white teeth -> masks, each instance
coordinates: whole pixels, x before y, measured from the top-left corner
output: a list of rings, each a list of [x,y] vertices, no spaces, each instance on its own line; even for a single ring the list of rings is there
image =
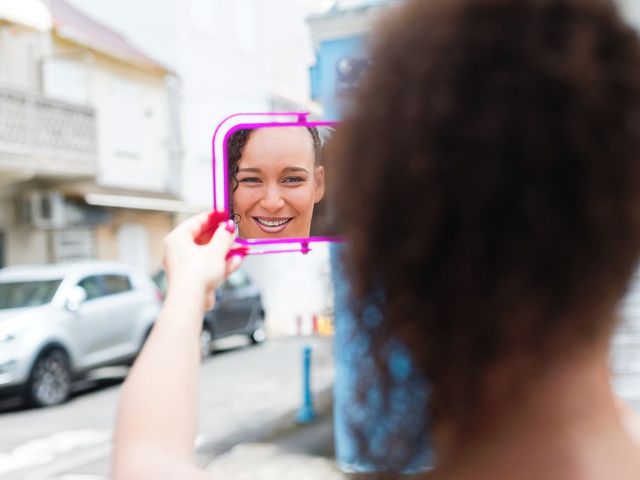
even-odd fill
[[[256,218],[257,221],[263,225],[269,227],[275,227],[280,226],[288,222],[289,220],[290,219],[285,219],[281,220],[273,221],[264,220],[259,218]]]

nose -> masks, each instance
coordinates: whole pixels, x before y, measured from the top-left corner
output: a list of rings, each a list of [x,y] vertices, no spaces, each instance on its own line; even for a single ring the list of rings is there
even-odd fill
[[[277,185],[272,185],[267,187],[265,193],[260,202],[262,208],[271,213],[274,213],[285,205],[285,201]]]

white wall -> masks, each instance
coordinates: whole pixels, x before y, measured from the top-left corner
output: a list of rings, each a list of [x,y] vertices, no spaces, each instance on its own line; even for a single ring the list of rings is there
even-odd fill
[[[94,81],[92,102],[97,109],[99,166],[98,183],[106,186],[164,192],[169,181],[168,132],[168,99],[163,79],[142,73],[137,74],[125,69],[98,61],[93,75]]]
[[[148,248],[150,241],[150,236],[148,231],[144,225],[136,222],[126,222],[118,227],[117,234],[117,242],[118,260],[137,269],[142,272],[148,272],[151,268]]]
[[[7,232],[6,243],[6,247],[8,255],[7,261],[7,265],[36,264],[41,264],[46,263],[50,260],[49,249],[49,233],[44,230],[39,230],[27,225],[18,225],[12,224]]]
[[[243,263],[243,267],[257,287],[261,290],[266,316],[266,324],[270,335],[294,335],[299,333],[298,319],[303,320],[302,333],[308,332],[311,327],[309,321],[313,315],[328,314],[333,311],[333,297],[330,282],[329,249],[327,244],[312,245],[312,251],[305,255],[299,253],[277,254],[246,257]]]
[[[47,45],[46,34],[36,32],[13,26],[2,26],[0,30],[0,84],[34,91],[39,89],[39,74],[38,67],[41,56],[47,52]]]
[[[305,20],[307,9],[301,0],[259,0],[257,7],[260,31],[259,42],[261,47],[259,57],[262,61],[264,70],[271,90],[302,101],[308,100],[310,95],[309,67],[315,63],[315,55],[308,26]]]

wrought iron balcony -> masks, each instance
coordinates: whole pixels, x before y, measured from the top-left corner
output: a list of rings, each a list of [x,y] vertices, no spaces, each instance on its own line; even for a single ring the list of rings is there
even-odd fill
[[[95,176],[97,166],[96,115],[94,109],[49,98],[45,96],[29,92],[4,87],[0,87],[0,170],[4,172],[27,171],[39,176]]]

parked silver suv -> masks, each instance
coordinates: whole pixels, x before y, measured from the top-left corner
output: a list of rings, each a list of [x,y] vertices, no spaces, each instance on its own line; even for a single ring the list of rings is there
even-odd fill
[[[66,265],[56,265],[9,267],[0,270],[0,395],[21,395],[32,404],[39,406],[55,405],[63,402],[69,397],[72,379],[95,367],[130,363],[140,350],[161,308],[161,296],[149,278],[124,265],[102,262],[82,262]]]

